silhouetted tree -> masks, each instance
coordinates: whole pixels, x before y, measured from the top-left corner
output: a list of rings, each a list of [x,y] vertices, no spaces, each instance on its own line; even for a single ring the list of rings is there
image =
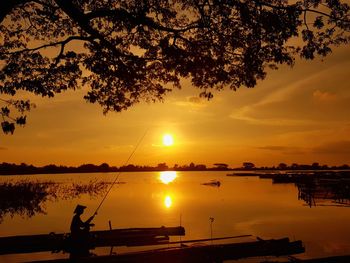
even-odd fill
[[[291,169],[295,170],[299,169],[299,164],[295,163],[294,163],[291,165]]]
[[[216,164],[212,164],[216,167],[213,169],[223,170],[227,170],[228,168],[228,164],[222,163],[214,163]]]
[[[246,169],[251,169],[255,168],[255,164],[251,162],[244,162],[243,164],[243,168]]]
[[[198,170],[206,170],[207,169],[206,165],[202,164],[197,164],[199,165],[196,165],[195,169]]]
[[[254,87],[258,79],[264,79],[267,68],[277,69],[278,64],[292,65],[296,55],[312,60],[315,55],[326,56],[331,50],[331,46],[347,42],[349,38],[349,5],[340,0],[310,0],[298,1],[276,0],[177,0],[170,1],[144,0],[7,0],[0,3],[0,94],[6,95],[1,99],[4,104],[0,111],[3,118],[2,125],[4,133],[13,133],[16,125],[25,125],[26,119],[25,112],[30,110],[33,105],[26,99],[12,99],[21,89],[41,96],[52,97],[65,90],[86,86],[90,89],[85,96],[86,101],[101,104],[104,112],[124,110],[142,100],[151,101],[162,100],[171,89],[180,87],[180,77],[189,77],[193,85],[201,89],[201,96],[211,99],[212,95],[211,90],[225,87],[235,90],[241,86]],[[302,41],[291,42],[290,39],[299,36]],[[15,115],[11,110],[19,111]]]
[[[350,167],[349,165],[345,164],[339,167],[341,169],[349,169]]]
[[[320,166],[318,162],[314,162],[313,164],[312,162],[311,168],[317,170],[315,169],[320,169]]]
[[[284,170],[288,168],[287,164],[284,163],[280,163],[277,168],[281,170]]]
[[[106,163],[102,163],[99,167],[100,169],[99,170],[103,172],[108,172],[110,168],[110,166]]]
[[[168,170],[168,167],[166,163],[160,163],[157,165],[157,169],[160,170]]]

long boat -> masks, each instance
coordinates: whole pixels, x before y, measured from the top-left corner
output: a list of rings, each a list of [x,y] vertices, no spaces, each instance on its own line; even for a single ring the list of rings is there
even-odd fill
[[[99,231],[91,231],[87,243],[89,248],[112,246],[137,246],[161,244],[169,241],[169,236],[181,236],[185,235],[185,229],[180,226],[176,227],[143,228],[114,229]],[[50,251],[69,251],[72,244],[72,241],[69,234],[59,234],[51,233],[49,234],[30,235],[14,236],[0,237],[0,255],[9,254],[28,253]]]
[[[301,253],[305,251],[301,241],[296,241],[290,242],[288,238],[263,240],[247,242],[223,244],[214,244],[186,246],[158,249],[104,256],[93,256],[74,259],[74,262],[78,262],[97,263],[102,262],[111,263],[115,262],[122,263],[134,263],[138,262],[149,263],[165,262],[169,263],[192,262],[221,262],[225,260],[234,260],[242,258],[262,256],[274,256],[291,255]],[[42,263],[62,263],[69,262],[70,259],[56,259],[58,260],[38,261]]]
[[[307,263],[349,263],[350,261],[350,255],[344,255],[340,256],[335,256],[320,258],[305,259],[301,259],[293,257],[291,257],[289,261],[281,261],[278,263],[290,263],[294,262]],[[270,261],[266,261],[263,263],[276,263],[272,261]]]
[[[259,174],[255,172],[233,172],[235,173],[227,174],[227,176],[259,176]]]

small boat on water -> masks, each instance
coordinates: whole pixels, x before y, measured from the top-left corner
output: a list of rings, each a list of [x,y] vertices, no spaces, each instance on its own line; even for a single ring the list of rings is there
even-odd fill
[[[115,229],[99,231],[91,231],[87,243],[89,248],[112,246],[138,246],[162,244],[169,242],[169,236],[181,236],[185,235],[185,230],[182,226],[177,227],[142,228]],[[59,251],[64,251],[69,252],[72,245],[72,241],[69,234],[61,234],[52,233],[48,234],[0,237],[0,255],[9,254],[28,253],[50,251],[58,252]]]
[[[212,244],[185,246],[155,249],[143,251],[126,253],[106,256],[96,256],[81,258],[73,262],[108,262],[128,263],[143,262],[151,263],[164,262],[170,263],[191,262],[221,262],[225,260],[236,260],[242,258],[262,256],[277,256],[297,254],[305,251],[301,241],[296,241],[290,242],[288,238],[278,239],[264,240],[260,239],[256,241],[224,244]],[[39,261],[41,262],[52,263],[69,262],[69,259],[56,259],[58,260]]]
[[[211,182],[202,183],[202,185],[210,186],[219,187],[220,187],[221,183],[220,181],[214,179],[214,180],[209,181]]]
[[[235,173],[227,174],[227,176],[256,176],[260,175],[254,172],[233,172]]]

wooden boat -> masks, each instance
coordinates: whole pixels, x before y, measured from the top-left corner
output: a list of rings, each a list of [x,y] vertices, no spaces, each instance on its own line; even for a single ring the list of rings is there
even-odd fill
[[[202,185],[209,186],[220,187],[221,183],[220,181],[214,179],[214,180],[209,181],[211,182],[202,183]]]
[[[305,250],[300,240],[298,241],[290,242],[288,238],[281,238],[283,239],[261,240],[249,242],[222,244],[215,244],[196,246],[185,246],[169,248],[149,250],[145,251],[120,254],[105,256],[96,256],[74,259],[74,262],[112,262],[126,262],[130,263],[139,262],[148,262],[152,263],[163,262],[214,262],[221,262],[225,260],[232,260],[249,257],[264,256],[273,256],[290,255],[304,252]],[[54,263],[65,262],[69,262],[69,259],[56,259],[58,260],[40,261],[41,262]]]
[[[254,172],[233,172],[235,173],[227,174],[227,176],[259,176],[259,174]]]
[[[185,235],[185,228],[178,226],[180,227],[141,228],[116,229],[101,231],[91,231],[87,242],[88,248],[111,246],[136,246],[160,244],[169,241],[169,236],[181,236]],[[28,253],[48,251],[68,251],[72,245],[72,241],[69,234],[59,234],[52,233],[46,234],[24,236],[18,236],[0,237],[0,255],[7,254]]]
[[[306,259],[300,259],[293,257],[289,260],[291,261],[279,261],[279,263],[289,263],[293,262],[308,263],[349,263],[350,261],[350,255],[346,255],[342,256],[336,256],[320,258]],[[262,263],[275,263],[272,261],[265,261]]]
[[[259,178],[262,179],[273,179],[274,177],[286,174],[285,172],[265,172],[267,173],[263,173],[259,174]]]

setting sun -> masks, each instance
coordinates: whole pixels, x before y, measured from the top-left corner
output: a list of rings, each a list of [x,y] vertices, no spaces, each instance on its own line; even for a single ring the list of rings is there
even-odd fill
[[[173,137],[173,136],[169,134],[165,134],[163,137],[163,145],[166,146],[172,146],[174,142]]]

